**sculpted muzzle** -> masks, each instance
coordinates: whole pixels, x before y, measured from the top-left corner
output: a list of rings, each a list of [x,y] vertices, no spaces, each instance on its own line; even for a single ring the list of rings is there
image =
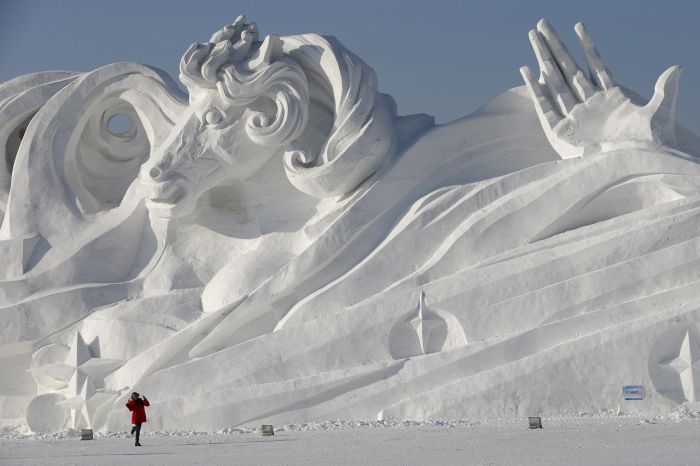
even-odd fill
[[[196,193],[197,177],[196,156],[204,152],[205,148],[198,144],[197,132],[199,128],[197,117],[191,114],[186,120],[174,128],[164,144],[156,150],[149,161],[143,165],[140,174],[141,182],[148,190],[146,204],[150,212],[159,217],[172,217],[185,215],[193,210],[197,199]]]

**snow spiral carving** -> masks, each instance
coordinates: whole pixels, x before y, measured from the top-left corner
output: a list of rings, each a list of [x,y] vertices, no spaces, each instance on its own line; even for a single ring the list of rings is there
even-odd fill
[[[311,34],[283,37],[268,35],[262,43],[257,42],[258,32],[256,23],[246,24],[243,16],[214,34],[209,43],[192,45],[183,56],[180,67],[180,77],[193,94],[200,88],[218,89],[221,95],[239,105],[250,106],[246,121],[246,133],[251,140],[260,145],[285,148],[284,163],[288,178],[295,187],[308,194],[320,198],[342,195],[351,191],[372,174],[393,151],[395,138],[393,124],[395,113],[393,101],[378,94],[376,75],[365,63],[340,44],[335,38]],[[333,123],[324,141],[310,146],[299,140],[309,126],[324,118],[326,113],[333,114]],[[274,112],[251,108],[265,98],[274,103]]]

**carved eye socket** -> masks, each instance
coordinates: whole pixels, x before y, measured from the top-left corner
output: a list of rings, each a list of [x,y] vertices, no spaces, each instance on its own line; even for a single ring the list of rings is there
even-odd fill
[[[207,125],[215,125],[221,122],[224,117],[218,109],[213,108],[206,111],[204,115],[204,120]]]

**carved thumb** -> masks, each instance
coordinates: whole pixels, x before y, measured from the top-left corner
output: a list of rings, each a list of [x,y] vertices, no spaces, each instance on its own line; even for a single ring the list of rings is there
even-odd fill
[[[655,90],[653,96],[645,108],[650,118],[650,122],[652,133],[658,141],[664,144],[671,144],[675,143],[675,125],[676,105],[679,80],[682,69],[678,64],[669,68],[660,75],[655,85]]]

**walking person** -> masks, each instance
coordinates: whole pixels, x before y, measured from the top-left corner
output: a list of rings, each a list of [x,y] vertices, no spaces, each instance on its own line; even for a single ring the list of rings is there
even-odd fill
[[[131,430],[131,434],[135,434],[135,446],[141,446],[140,441],[140,434],[142,423],[147,422],[145,407],[151,406],[148,400],[144,395],[142,399],[137,392],[133,392],[130,399],[126,404],[126,406],[132,414],[131,422],[134,424]]]

